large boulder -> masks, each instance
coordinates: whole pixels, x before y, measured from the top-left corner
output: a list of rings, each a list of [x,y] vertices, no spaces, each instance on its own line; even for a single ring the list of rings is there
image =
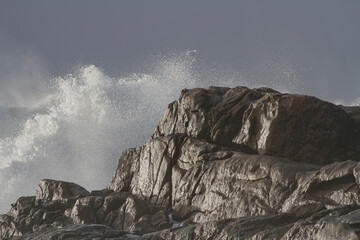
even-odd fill
[[[210,142],[215,142],[221,145],[228,146],[236,146],[232,141],[242,126],[242,122],[243,114],[249,106],[251,102],[263,97],[268,92],[276,92],[267,88],[262,88],[253,90],[243,87],[229,88],[211,87],[207,89],[202,89],[198,88],[189,90],[185,89],[181,92],[180,99],[169,104],[156,129],[152,137],[167,136],[182,133],[195,138],[204,139]]]
[[[321,164],[339,161],[347,160],[349,148],[348,148],[353,132],[353,123],[342,107],[305,95],[283,94],[267,88],[251,89],[243,87],[237,87],[232,89],[212,87],[207,89],[200,89],[184,90],[181,94],[179,99],[169,105],[153,135],[154,138],[182,133],[192,137],[216,143],[220,145],[239,149],[245,152],[284,157],[297,161]]]
[[[135,196],[128,192],[115,192],[108,190],[93,191],[90,193],[82,187],[74,183],[65,182],[48,179],[40,181],[36,196],[20,197],[12,206],[11,210],[6,214],[0,216],[0,239],[5,239],[17,236],[22,236],[22,239],[30,239],[35,236],[41,239],[46,239],[46,236],[58,236],[65,237],[69,234],[75,238],[82,238],[83,227],[71,234],[58,229],[60,228],[71,229],[70,225],[83,224],[99,224],[97,225],[89,225],[103,230],[110,229],[127,239],[125,232],[121,232],[113,230],[126,230],[143,234],[164,229],[171,225],[165,210],[153,206],[146,201]],[[85,235],[89,234],[98,237],[100,233],[96,230],[86,229]],[[39,234],[44,232],[49,232],[49,235]]]
[[[341,108],[329,103],[310,96],[289,94],[269,93],[260,99],[252,102],[244,114],[242,127],[238,134],[233,140],[233,142],[247,147],[262,155],[269,155],[285,157],[298,161],[322,164],[337,161],[342,161],[347,159],[348,146],[352,131],[352,124],[349,117]]]
[[[77,184],[70,182],[60,181],[49,179],[44,179],[42,180],[41,180],[36,191],[36,199],[44,201],[53,201],[58,200],[62,201],[70,199],[76,199],[82,196],[86,196],[90,193],[84,188]]]

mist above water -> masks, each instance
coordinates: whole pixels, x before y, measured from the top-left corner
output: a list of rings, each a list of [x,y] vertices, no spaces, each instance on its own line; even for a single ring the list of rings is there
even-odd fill
[[[207,87],[212,85],[232,87],[242,85],[253,87],[265,86],[288,92],[304,92],[301,83],[301,76],[294,67],[282,62],[271,62],[255,73],[243,73],[205,64],[196,64],[196,50],[156,58],[148,69],[124,78],[110,77],[100,68],[92,65],[80,67],[70,74],[36,84],[37,88],[27,92],[22,89],[22,82],[17,82],[19,90],[16,94],[17,85],[11,85],[12,94],[0,99],[0,190],[0,213],[10,209],[10,203],[15,201],[19,196],[34,195],[37,184],[42,178],[50,178],[76,182],[89,190],[105,188],[115,170],[119,156],[124,149],[142,145],[152,133],[168,103],[178,98],[182,88]],[[41,69],[34,69],[35,73]]]

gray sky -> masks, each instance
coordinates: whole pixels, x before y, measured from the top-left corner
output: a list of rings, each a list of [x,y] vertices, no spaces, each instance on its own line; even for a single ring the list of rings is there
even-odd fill
[[[4,82],[9,81],[6,73],[17,71],[19,61],[41,62],[41,67],[37,66],[34,71],[43,71],[53,75],[68,73],[77,65],[86,64],[94,64],[113,74],[134,70],[139,62],[154,54],[174,50],[197,49],[199,58],[229,68],[254,74],[267,63],[272,61],[286,63],[297,69],[300,73],[305,93],[331,100],[340,99],[347,101],[360,97],[360,1],[331,0],[291,1],[136,1],[92,1],[88,0],[66,1],[8,1],[0,0],[0,83],[4,89]]]

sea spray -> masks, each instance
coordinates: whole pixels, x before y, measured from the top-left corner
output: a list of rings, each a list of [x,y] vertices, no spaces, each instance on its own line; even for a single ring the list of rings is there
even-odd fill
[[[122,151],[127,148],[142,145],[154,130],[167,104],[176,99],[183,88],[206,87],[213,85],[230,86],[245,85],[249,87],[264,86],[279,88],[291,91],[296,88],[296,75],[288,75],[293,73],[293,67],[289,72],[283,64],[275,77],[268,76],[266,83],[247,77],[246,79],[238,72],[225,71],[223,67],[219,70],[213,67],[209,68],[203,65],[195,67],[196,63],[194,50],[157,59],[151,67],[142,73],[132,74],[122,78],[110,77],[101,69],[92,65],[81,67],[72,73],[65,76],[56,78],[49,82],[48,93],[41,97],[34,108],[17,106],[17,112],[16,117],[11,116],[1,117],[8,120],[2,122],[2,128],[11,127],[7,124],[11,122],[17,129],[13,131],[4,131],[0,138],[0,208],[0,212],[6,212],[10,207],[10,203],[15,201],[18,197],[26,195],[33,195],[37,184],[42,178],[50,178],[76,182],[89,190],[105,188],[115,169],[119,157]],[[10,109],[0,108],[5,115],[11,113]]]
[[[174,59],[161,62],[153,75],[147,74],[132,74],[128,77],[119,79],[109,77],[100,69],[92,65],[82,67],[74,73],[52,80],[47,103],[40,109],[19,122],[23,122],[16,134],[0,137],[0,198],[0,211],[4,212],[9,209],[11,202],[23,195],[33,195],[37,184],[42,178],[55,178],[77,182],[90,189],[103,188],[110,179],[122,150],[142,144],[154,129],[167,103],[175,99],[182,88],[186,87],[195,87],[195,78],[191,76],[193,58],[185,55],[180,59]]]

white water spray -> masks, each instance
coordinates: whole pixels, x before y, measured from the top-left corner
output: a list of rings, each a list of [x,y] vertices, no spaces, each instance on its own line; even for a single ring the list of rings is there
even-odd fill
[[[183,88],[206,87],[213,85],[228,86],[232,87],[242,85],[250,87],[265,85],[276,88],[276,85],[266,84],[256,81],[246,80],[237,73],[231,74],[212,69],[200,71],[207,74],[198,74],[194,69],[195,57],[195,50],[165,58],[161,58],[147,74],[133,74],[124,79],[112,78],[108,76],[100,69],[94,66],[83,66],[74,73],[54,79],[48,92],[38,102],[34,108],[16,108],[18,113],[16,118],[11,115],[14,110],[0,106],[1,120],[1,128],[10,128],[9,122],[15,122],[16,131],[0,131],[0,161],[0,213],[5,212],[10,209],[10,203],[15,201],[18,197],[26,195],[34,195],[36,186],[41,179],[46,178],[58,179],[76,182],[89,190],[104,188],[110,180],[117,164],[117,160],[124,149],[142,145],[152,133],[168,103],[176,99]],[[293,85],[287,85],[288,89],[292,90]],[[284,89],[283,84],[276,83]]]

